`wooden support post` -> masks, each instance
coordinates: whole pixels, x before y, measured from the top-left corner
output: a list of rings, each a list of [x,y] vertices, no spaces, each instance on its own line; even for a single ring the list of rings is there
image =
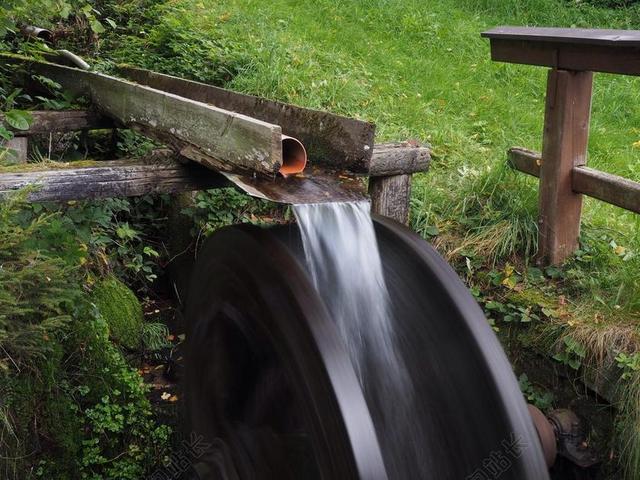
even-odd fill
[[[583,197],[572,190],[572,174],[574,167],[586,165],[593,78],[592,72],[576,72],[552,69],[549,73],[548,79],[542,156],[539,193],[539,237],[538,260],[543,265],[560,264],[577,249],[580,229],[580,219]]]
[[[370,177],[369,182],[369,193],[371,197],[371,207],[373,213],[379,214],[393,219],[401,223],[408,224],[409,218],[409,202],[411,190],[411,174],[396,175],[383,177]]]
[[[27,163],[28,157],[28,139],[25,137],[15,137],[5,143],[4,148],[10,149],[9,154],[15,163]]]

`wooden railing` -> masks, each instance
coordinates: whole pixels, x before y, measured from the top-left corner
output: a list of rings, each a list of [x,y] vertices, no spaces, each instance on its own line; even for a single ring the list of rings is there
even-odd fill
[[[583,194],[640,214],[640,183],[586,167],[593,78],[593,71],[640,76],[640,31],[507,27],[499,27],[481,34],[490,39],[492,60],[505,62],[549,67],[545,111],[542,154],[519,148],[512,148],[509,152],[510,163],[517,170],[539,177],[539,236],[538,261],[545,265],[561,263],[578,248]]]

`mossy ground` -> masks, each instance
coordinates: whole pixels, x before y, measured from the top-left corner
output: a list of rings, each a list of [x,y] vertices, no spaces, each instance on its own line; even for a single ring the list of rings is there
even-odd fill
[[[109,329],[109,334],[112,340],[128,349],[135,350],[141,348],[143,324],[143,311],[139,300],[131,289],[115,277],[109,277],[99,281],[93,289],[92,298],[100,314],[104,319]]]

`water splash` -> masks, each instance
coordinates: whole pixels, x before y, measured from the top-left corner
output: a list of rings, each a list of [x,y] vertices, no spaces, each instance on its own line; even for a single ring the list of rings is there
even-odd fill
[[[389,478],[403,478],[392,473],[404,470],[398,463],[407,460],[415,464],[417,459],[425,454],[419,450],[421,436],[413,419],[414,399],[412,383],[398,350],[391,312],[391,307],[368,201],[356,202],[295,205],[294,212],[301,234],[306,259],[315,287],[324,301],[338,328],[355,368],[374,419],[379,440],[388,447],[384,453]],[[421,474],[418,478],[427,478]]]

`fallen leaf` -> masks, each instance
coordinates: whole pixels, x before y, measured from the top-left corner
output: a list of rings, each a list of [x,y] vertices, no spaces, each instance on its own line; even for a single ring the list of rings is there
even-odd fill
[[[161,399],[167,401],[165,400],[170,400],[171,396],[172,397],[170,393],[166,392],[163,392],[161,395]]]

